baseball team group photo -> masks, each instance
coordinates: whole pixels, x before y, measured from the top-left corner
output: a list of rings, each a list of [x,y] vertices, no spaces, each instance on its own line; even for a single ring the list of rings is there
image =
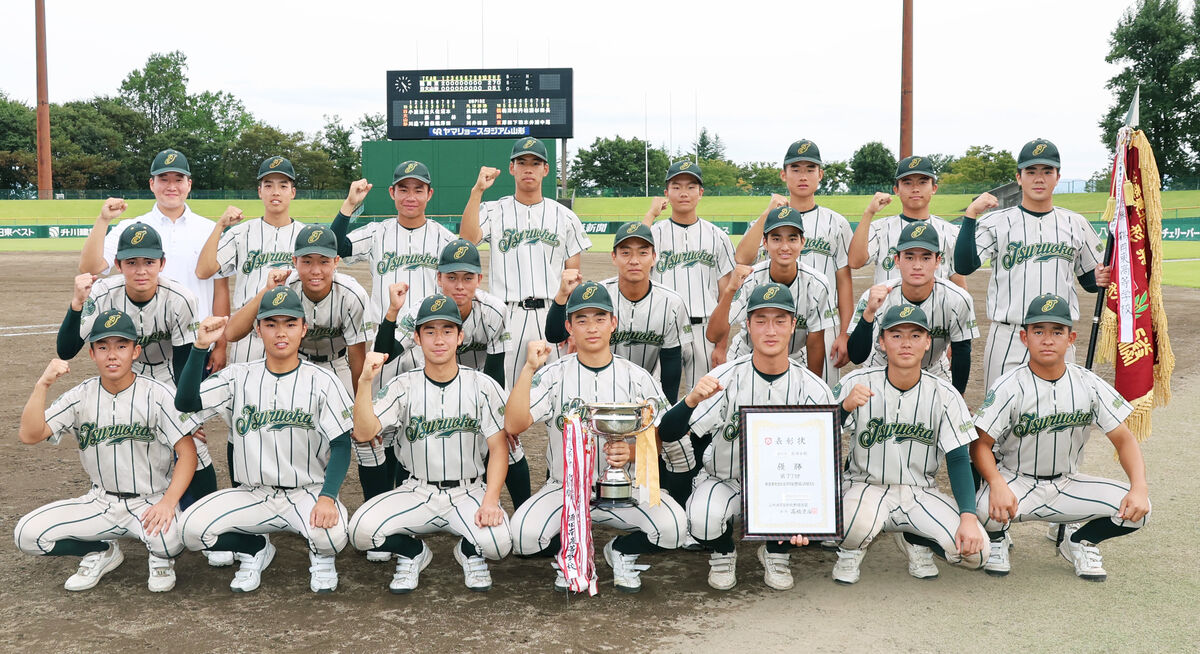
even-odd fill
[[[3,101],[0,160],[18,175],[0,209],[0,277],[13,289],[0,300],[0,338],[10,370],[3,407],[17,433],[1,445],[0,523],[14,538],[4,553],[6,647],[142,651],[166,640],[205,650],[672,651],[739,644],[775,651],[813,639],[813,650],[941,651],[973,632],[1023,651],[1187,651],[1197,633],[1184,608],[1200,596],[1197,572],[1169,552],[1186,551],[1196,454],[1182,444],[1196,421],[1193,333],[1200,301],[1192,275],[1192,204],[1184,121],[1165,118],[1164,82],[1122,43],[1139,29],[1200,30],[1186,6],[1154,0],[1116,8],[1109,63],[1132,61],[1111,83],[1101,154],[1079,145],[1068,116],[1093,120],[1095,108],[1063,106],[1068,123],[1013,114],[1004,141],[957,157],[919,148],[938,127],[913,116],[913,0],[887,4],[900,49],[899,157],[881,142],[850,153],[843,126],[780,103],[768,160],[737,167],[725,150],[760,148],[696,128],[683,149],[616,137],[582,145],[605,113],[589,107],[592,69],[420,66],[386,71],[387,110],[342,133],[336,116],[310,144],[260,123],[223,155],[174,124],[150,130],[129,164],[63,149],[82,117],[45,103],[45,6],[37,0],[39,104]],[[179,51],[125,77],[121,98],[133,98],[165,66],[186,71]],[[15,118],[24,109],[37,147],[23,160]],[[119,98],[103,120],[124,120],[140,106]],[[911,614],[895,631],[866,614]],[[127,184],[98,181],[129,167]],[[1079,181],[1081,161],[1100,170]]]

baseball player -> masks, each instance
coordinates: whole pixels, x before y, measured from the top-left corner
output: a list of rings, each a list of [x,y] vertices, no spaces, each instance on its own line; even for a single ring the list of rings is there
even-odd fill
[[[439,259],[437,280],[442,293],[454,301],[459,311],[463,341],[458,347],[457,358],[459,364],[481,371],[503,387],[505,383],[504,362],[514,343],[505,323],[509,308],[499,298],[478,288],[483,277],[479,254],[475,245],[464,239],[456,239],[444,248]],[[417,306],[406,308],[402,306],[406,291],[397,284],[390,289],[391,305],[380,326],[379,335],[375,343],[375,351],[401,358],[400,368],[403,373],[424,365],[423,353],[415,340]],[[512,443],[509,455],[509,466],[505,482],[514,506],[520,506],[531,494],[528,462],[523,451],[516,443]]]
[[[66,361],[54,358],[36,383],[22,413],[18,435],[22,443],[59,442],[64,434],[72,434],[78,442],[81,463],[92,481],[92,489],[82,496],[45,505],[20,518],[13,535],[18,549],[30,555],[83,556],[78,571],[65,582],[65,589],[76,592],[93,588],[105,574],[122,564],[124,558],[115,537],[130,535],[142,541],[149,551],[148,589],[157,593],[171,590],[175,584],[174,558],[183,552],[177,513],[178,504],[190,481],[198,459],[191,434],[199,425],[193,420],[181,419],[173,407],[171,387],[132,370],[140,351],[135,326],[129,316],[117,310],[103,310],[89,334],[90,354],[100,374],[67,391],[45,409],[47,392],[53,383],[70,371]]]
[[[832,574],[835,583],[856,584],[866,548],[881,532],[894,532],[895,543],[907,555],[909,575],[929,580],[938,576],[933,554],[951,563],[975,570],[984,565],[986,534],[975,515],[975,495],[968,446],[976,437],[969,411],[958,391],[943,379],[922,371],[922,361],[931,346],[929,320],[920,307],[904,303],[892,306],[880,317],[880,344],[887,354],[886,366],[862,368],[848,374],[833,392],[845,416],[849,447],[842,489],[843,522],[845,533]],[[937,490],[938,451],[943,452],[954,499]]]
[[[511,387],[524,364],[528,343],[545,338],[544,327],[550,301],[566,268],[580,270],[582,253],[590,248],[591,244],[578,217],[568,208],[542,195],[542,181],[550,172],[545,144],[535,138],[523,138],[514,143],[510,158],[509,171],[516,183],[515,195],[482,203],[482,195],[497,179],[500,170],[487,167],[481,169],[463,212],[459,236],[473,243],[487,242],[490,246],[490,290],[508,305],[507,325],[513,337],[514,348],[506,354],[505,377]],[[557,358],[558,351],[553,351],[550,360]]]
[[[750,268],[741,265],[734,271],[732,282],[725,286],[710,319],[706,336],[711,343],[727,338],[731,324],[744,325],[748,315],[747,302],[754,288],[770,282],[782,283],[788,287],[799,313],[789,348],[792,357],[807,365],[819,377],[826,366],[824,331],[838,328],[830,290],[825,276],[799,260],[805,241],[801,213],[788,207],[779,207],[770,211],[764,224],[765,235],[762,242],[770,258]],[[733,342],[730,353],[735,357],[749,353],[751,344],[744,330]]]
[[[546,365],[552,347],[543,340],[529,344],[526,362],[513,387],[505,408],[505,431],[519,435],[536,421],[545,422],[549,435],[546,456],[549,478],[545,485],[515,512],[511,521],[515,553],[522,556],[556,553],[564,502],[562,478],[564,470],[562,431],[568,417],[590,402],[629,402],[647,400],[652,403],[657,421],[666,405],[662,390],[651,374],[620,356],[613,355],[609,340],[617,327],[611,298],[605,287],[589,280],[574,288],[567,303],[567,328],[578,350]],[[613,570],[615,588],[632,594],[641,590],[640,574],[650,566],[636,563],[640,554],[678,548],[685,540],[687,520],[683,508],[668,494],[663,494],[657,507],[644,502],[636,506],[612,508],[592,507],[590,513],[592,521],[629,533],[614,538],[603,547],[604,557]],[[635,461],[635,449],[625,442],[606,443],[602,447],[608,466],[628,466]],[[556,563],[552,563],[556,571],[554,590],[567,591],[567,581]]]
[[[895,265],[896,246],[901,230],[913,221],[926,221],[933,226],[941,239],[940,251],[949,252],[953,249],[959,230],[958,226],[930,213],[929,205],[937,189],[937,179],[929,157],[911,156],[903,159],[897,164],[893,193],[900,197],[902,213],[873,222],[874,216],[892,201],[892,195],[882,192],[876,193],[866,209],[850,243],[849,254],[850,267],[857,269],[869,263],[874,263],[874,285],[900,277]],[[944,257],[938,266],[938,275],[966,288],[965,277],[956,271],[950,258]]]
[[[992,261],[986,308],[987,317],[992,321],[984,357],[985,384],[990,389],[998,377],[1028,360],[1028,351],[1020,342],[1020,326],[1030,299],[1047,292],[1067,298],[1072,319],[1079,319],[1079,306],[1074,284],[1076,278],[1085,290],[1096,293],[1108,287],[1112,268],[1101,264],[1103,248],[1094,229],[1082,215],[1053,205],[1053,190],[1060,177],[1060,155],[1055,145],[1044,139],[1034,139],[1020,150],[1016,179],[1022,190],[1022,199],[1019,206],[978,215],[999,205],[996,198],[986,193],[975,199],[966,210],[955,248],[955,269],[963,274],[971,274],[981,266],[981,257]],[[1073,346],[1067,353],[1068,360],[1074,360]]]
[[[883,315],[892,306],[911,304],[919,307],[929,320],[931,345],[922,360],[922,369],[951,382],[960,393],[964,393],[970,374],[972,339],[979,337],[972,297],[963,289],[936,274],[942,259],[941,240],[934,226],[926,221],[914,222],[905,225],[896,244],[895,269],[900,272],[901,278],[873,286],[862,295],[851,326],[850,361],[876,368],[887,364],[886,352],[880,344],[881,331],[876,317]],[[953,354],[947,365],[947,353]]]
[[[1027,362],[1003,374],[990,388],[975,419],[978,437],[971,449],[972,458],[984,481],[977,496],[977,511],[991,539],[990,555],[985,566],[986,573],[1002,577],[1010,571],[1009,550],[1002,538],[1010,523],[1023,521],[1086,522],[1067,533],[1058,546],[1059,553],[1073,564],[1077,577],[1099,582],[1107,578],[1097,544],[1107,539],[1128,534],[1143,526],[1151,510],[1143,458],[1135,437],[1124,422],[1133,410],[1123,397],[1090,370],[1066,361],[1066,352],[1076,338],[1068,299],[1044,293],[1029,304],[1020,334],[1029,354]],[[1114,446],[1129,483],[1079,473],[1080,458],[1093,424],[1103,430]]]
[[[448,531],[461,540],[454,550],[455,560],[462,566],[465,585],[473,591],[489,591],[493,583],[485,559],[498,560],[510,554],[512,543],[507,517],[498,500],[508,464],[508,442],[502,427],[505,397],[502,388],[494,379],[457,361],[457,351],[463,340],[462,321],[453,298],[436,293],[423,300],[417,313],[415,338],[423,353],[424,365],[387,381],[372,403],[371,378],[380,372],[387,354],[371,352],[355,398],[354,438],[360,442],[372,441],[386,423],[394,426],[403,437],[397,439],[411,465],[412,475],[399,488],[367,501],[353,516],[349,529],[351,541],[358,550],[382,550],[397,554],[397,568],[388,589],[399,595],[416,589],[420,573],[432,559],[431,549],[413,536]],[[489,484],[482,479],[486,471]]]
[[[658,434],[664,443],[680,441],[689,431],[712,439],[703,456],[703,469],[697,476],[686,509],[691,535],[711,550],[708,584],[717,590],[730,590],[736,583],[736,548],[733,538],[733,518],[741,513],[740,408],[747,405],[784,405],[833,404],[833,397],[821,378],[789,358],[788,342],[795,329],[796,307],[792,293],[782,284],[770,282],[755,287],[748,298],[746,329],[753,345],[752,353],[732,360],[712,370],[662,418]],[[770,588],[784,590],[793,587],[789,550],[794,546],[808,545],[808,539],[797,535],[788,542],[767,542],[756,553],[764,568],[764,581]]]
[[[175,403],[178,410],[198,413],[198,417],[220,415],[230,428],[230,438],[235,439],[235,468],[241,486],[219,491],[197,501],[181,517],[184,544],[191,550],[211,549],[235,552],[241,566],[230,585],[233,592],[251,592],[260,586],[262,572],[274,558],[275,548],[263,535],[284,530],[298,534],[306,539],[310,558],[310,590],[321,594],[335,591],[338,580],[334,556],[347,545],[346,510],[337,497],[350,460],[351,402],[348,391],[333,372],[298,358],[299,347],[309,326],[301,299],[292,289],[276,288],[259,302],[257,330],[265,345],[266,360],[232,365],[201,381],[205,353],[225,328],[227,317],[213,317],[202,321],[194,348],[181,376]]]
[[[651,278],[653,282],[673,290],[683,298],[692,328],[692,338],[683,344],[683,387],[690,389],[714,366],[724,362],[727,358],[728,338],[715,343],[708,341],[704,336],[710,315],[716,307],[721,289],[730,282],[735,265],[733,247],[728,235],[719,227],[697,216],[697,206],[704,192],[701,167],[696,163],[685,160],[671,164],[667,171],[665,197],[653,199],[651,207],[642,221],[651,228],[658,254]],[[669,205],[671,209],[669,220],[653,222]]]
[[[304,224],[290,217],[290,204],[296,193],[296,176],[292,163],[283,156],[271,156],[262,161],[258,170],[258,194],[264,205],[264,215],[258,220],[244,221],[245,215],[240,208],[230,206],[216,223],[203,246],[194,273],[201,279],[234,277],[236,282],[230,302],[231,310],[236,312],[248,303],[263,286],[271,269],[288,267],[292,261],[293,244]],[[262,344],[251,332],[251,336],[227,347],[227,362],[245,362],[265,357]],[[220,349],[224,344],[219,342],[214,349]]]
[[[762,248],[765,220],[770,210],[786,206],[800,213],[801,230],[805,236],[804,246],[799,261],[824,274],[837,308],[837,329],[825,329],[825,350],[828,354],[828,361],[823,367],[823,378],[830,387],[840,379],[840,369],[850,361],[847,355],[848,327],[854,311],[853,283],[848,260],[848,250],[852,235],[850,225],[844,216],[816,203],[815,195],[823,178],[823,164],[818,146],[809,139],[801,139],[788,146],[780,176],[788,190],[788,196],[773,194],[767,210],[748,227],[734,253],[738,264],[752,265],[766,259],[766,252]]]
[[[99,275],[111,270],[120,235],[131,223],[138,222],[149,225],[159,232],[165,254],[163,274],[188,288],[197,298],[197,321],[211,315],[229,315],[228,280],[201,280],[195,271],[201,249],[213,228],[211,221],[191,211],[186,202],[192,185],[189,163],[183,153],[173,149],[158,152],[151,164],[149,186],[157,201],[151,211],[136,218],[122,220],[108,228],[127,208],[125,201],[119,198],[106,199],[98,219],[82,247],[79,272]],[[217,370],[224,365],[224,349],[212,353],[208,365],[208,370]]]

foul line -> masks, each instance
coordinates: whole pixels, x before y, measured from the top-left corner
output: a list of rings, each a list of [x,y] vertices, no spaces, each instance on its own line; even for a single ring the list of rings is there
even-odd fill
[[[8,326],[0,326],[0,331],[5,330],[32,329],[37,329],[51,327],[55,327],[55,324],[40,324],[38,325],[30,325]]]
[[[34,335],[57,334],[57,330],[52,330],[48,331],[23,332],[13,333],[0,333],[0,337],[7,336],[17,336]]]

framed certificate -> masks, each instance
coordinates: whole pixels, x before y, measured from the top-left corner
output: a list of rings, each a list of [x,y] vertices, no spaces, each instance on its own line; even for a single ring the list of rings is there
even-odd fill
[[[844,536],[841,503],[841,430],[836,405],[808,405],[804,406],[747,406],[740,409],[743,522],[743,538],[750,540],[787,540],[796,535],[803,535],[814,541],[839,540]]]

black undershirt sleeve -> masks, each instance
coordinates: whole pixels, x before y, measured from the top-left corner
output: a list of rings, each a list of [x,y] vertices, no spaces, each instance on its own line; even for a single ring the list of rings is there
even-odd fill
[[[567,340],[569,336],[565,326],[566,316],[565,306],[551,300],[549,304],[549,309],[547,313],[545,328],[546,337],[548,342],[555,344],[561,343]]]
[[[658,434],[663,442],[674,442],[683,438],[688,432],[690,425],[690,421],[694,408],[689,406],[683,401],[679,401],[663,415],[658,427]]]
[[[349,230],[351,218],[343,214],[339,211],[332,224],[331,229],[337,238],[338,246],[338,255],[343,258],[348,257],[352,254],[352,245],[347,236]]]
[[[874,323],[860,318],[854,329],[850,335],[847,344],[847,350],[850,361],[856,364],[861,364],[866,361],[870,354],[872,343],[871,343],[874,327]]]
[[[950,367],[952,384],[961,394],[965,392],[970,376],[972,341],[969,339],[964,341],[951,342],[951,356]]]
[[[395,339],[396,322],[385,318],[380,323],[377,332],[377,337],[372,351],[388,354],[388,357],[385,363],[390,362],[403,353],[404,349],[402,345]]]
[[[682,376],[682,347],[678,346],[661,350],[659,362],[660,368],[660,381],[667,400],[672,403],[677,402],[680,381]]]
[[[57,335],[56,342],[56,353],[58,358],[64,360],[70,360],[82,349],[85,344],[84,340],[80,335],[82,313],[69,307],[66,315]]]
[[[976,240],[977,219],[964,217],[955,245],[954,258],[954,266],[955,272],[965,275],[971,274],[981,266],[981,261],[978,255]]]
[[[505,385],[505,380],[504,361],[505,357],[504,353],[489,353],[485,360],[483,372],[497,382],[503,388]]]
[[[1078,280],[1083,289],[1091,293],[1097,293],[1101,290],[1096,282],[1094,269],[1078,276]]]
[[[190,347],[189,355],[177,382],[175,401],[175,408],[182,412],[196,412],[203,409],[200,393],[200,388],[203,375],[209,356],[209,350]]]

